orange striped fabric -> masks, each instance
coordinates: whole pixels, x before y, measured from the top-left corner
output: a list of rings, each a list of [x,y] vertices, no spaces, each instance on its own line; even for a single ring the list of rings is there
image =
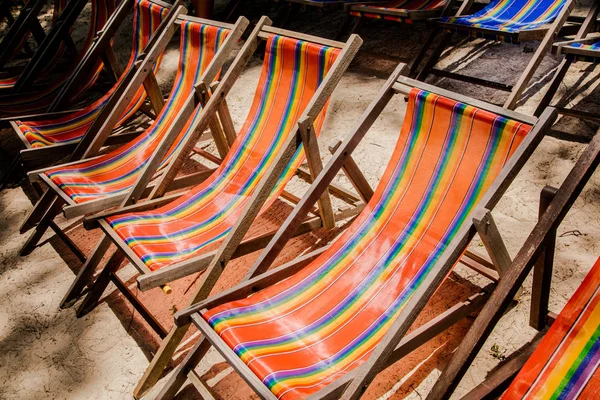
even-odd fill
[[[61,117],[47,120],[15,121],[26,140],[30,143],[32,148],[38,148],[57,144],[74,143],[79,141],[94,122],[121,82],[124,77],[131,68],[155,31],[168,13],[169,9],[149,0],[137,0],[134,10],[133,29],[133,38],[132,49],[128,64],[122,76],[106,94],[96,101],[83,109]],[[146,96],[144,88],[140,87],[131,100],[115,127],[119,126],[135,114],[143,103]],[[162,58],[161,54],[153,69],[158,70]]]
[[[82,203],[114,194],[125,193],[129,191],[150,158],[157,148],[189,96],[194,90],[194,86],[199,83],[203,73],[226,38],[230,31],[226,29],[184,20],[181,24],[179,68],[169,98],[162,110],[153,123],[145,132],[131,142],[115,150],[96,158],[67,166],[59,166],[46,172],[47,176],[76,203]],[[182,144],[187,127],[182,132],[173,147],[169,152],[169,156]]]
[[[338,49],[271,34],[267,41],[267,50],[260,79],[250,112],[230,151],[218,169],[205,181],[180,198],[167,205],[152,211],[120,215],[106,219],[115,231],[150,269],[154,270],[192,257],[203,251],[208,245],[219,241],[228,233],[239,217],[257,185],[265,176],[289,136],[297,130],[297,122],[339,53]],[[303,160],[303,152],[299,149],[261,210],[267,209],[278,196]],[[320,132],[324,111],[315,125],[316,133]]]
[[[331,247],[305,268],[291,277],[245,299],[228,303],[206,311],[202,315],[220,337],[279,399],[294,399],[307,397],[365,362],[410,299],[436,267],[436,263],[465,223],[470,223],[468,217],[531,127],[444,97],[415,89],[411,93],[401,133],[390,162],[371,200],[361,214]]]
[[[560,400],[583,399],[600,399],[600,257],[580,286],[564,308],[543,339],[536,350],[521,370],[507,391],[503,395],[502,399],[555,399]]]

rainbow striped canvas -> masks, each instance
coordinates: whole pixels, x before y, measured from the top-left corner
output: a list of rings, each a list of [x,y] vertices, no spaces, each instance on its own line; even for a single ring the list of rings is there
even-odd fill
[[[502,398],[507,399],[559,399],[563,400],[580,399],[600,399],[600,374],[599,370],[600,360],[600,257],[580,286],[564,308],[533,354],[521,370]]]
[[[54,76],[52,76],[48,86],[42,91],[21,96],[11,96],[7,99],[0,99],[0,116],[13,115],[20,115],[43,110],[49,106],[63,83],[68,79],[88,50],[92,44],[97,32],[104,28],[106,23],[116,8],[116,0],[91,0],[92,7],[88,32],[86,39],[79,54],[75,58],[64,70]],[[84,93],[95,83],[103,68],[103,64],[100,60],[87,76],[82,77],[83,84],[79,91],[78,96]],[[40,78],[47,78],[50,71],[54,72],[55,65],[63,54],[65,49],[62,43],[59,50],[53,59],[44,70],[40,72]],[[13,86],[19,77],[14,77],[14,81],[4,82],[5,85]]]
[[[454,24],[454,28],[446,28],[450,31],[469,34],[478,37],[482,37],[494,40],[513,41],[512,35],[502,35],[502,32],[511,33],[533,29],[552,22],[561,12],[566,2],[565,0],[495,0],[478,12],[469,16],[457,17],[443,17],[441,21]],[[464,29],[464,27],[481,28],[498,32],[496,33],[485,33]]]
[[[231,149],[219,168],[205,181],[174,202],[153,211],[126,214],[106,219],[113,229],[152,271],[162,267],[191,257],[202,251],[206,246],[223,238],[239,218],[258,183],[266,174],[289,135],[295,132],[298,120],[339,53],[338,49],[271,34],[267,39],[266,52],[261,75],[250,112]],[[276,199],[303,160],[303,152],[299,150],[280,178],[268,201],[263,206],[263,210],[269,207]],[[315,123],[315,133],[319,133],[323,118],[324,111]]]
[[[600,41],[590,44],[578,43],[574,43],[564,48],[566,53],[567,53],[567,57],[571,57],[578,61],[581,61],[597,63],[600,62]],[[592,55],[585,55],[587,56],[569,54],[568,49],[569,47],[573,48],[589,50],[596,53]]]
[[[219,306],[203,313],[203,317],[219,335],[277,397],[283,399],[305,398],[365,362],[425,277],[435,269],[436,263],[487,189],[494,180],[531,127],[431,93],[414,89],[411,93],[401,133],[390,162],[370,202],[356,220],[328,250],[297,274],[248,298]]]
[[[21,121],[15,121],[26,140],[30,143],[32,148],[38,148],[52,145],[78,142],[97,118],[100,113],[129,70],[132,68],[140,53],[145,47],[154,32],[168,13],[169,9],[150,0],[137,0],[134,8],[133,31],[133,40],[130,58],[122,76],[106,94],[96,101],[83,109],[61,117],[47,120]],[[136,113],[146,97],[145,89],[141,86],[133,97],[128,106],[115,127],[119,126]],[[160,56],[153,69],[158,70],[162,56]]]
[[[394,0],[387,3],[379,5],[363,4],[358,4],[358,6],[368,6],[370,11],[364,11],[355,9],[351,9],[350,14],[356,17],[361,17],[375,19],[381,19],[398,22],[407,23],[411,23],[411,20],[403,17],[384,14],[377,11],[396,10],[403,10],[407,12],[422,11],[442,10],[448,2],[448,0]]]
[[[149,160],[181,109],[221,45],[231,30],[189,21],[182,21],[180,29],[180,54],[178,71],[168,100],[160,113],[150,127],[133,141],[102,156],[65,167],[59,166],[46,172],[47,176],[77,204],[111,195],[128,192],[136,181],[143,168]],[[189,122],[170,150],[169,155],[183,143],[183,138],[189,126]]]

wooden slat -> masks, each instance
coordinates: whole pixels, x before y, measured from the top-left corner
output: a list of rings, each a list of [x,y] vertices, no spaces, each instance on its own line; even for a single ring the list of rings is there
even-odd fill
[[[487,338],[509,305],[514,296],[543,250],[545,244],[549,234],[557,228],[591,176],[600,162],[600,133],[596,135],[581,155],[573,168],[557,192],[554,198],[515,258],[509,270],[507,271],[481,312],[464,338],[437,382],[430,394],[433,398],[439,398],[448,397],[457,385]]]

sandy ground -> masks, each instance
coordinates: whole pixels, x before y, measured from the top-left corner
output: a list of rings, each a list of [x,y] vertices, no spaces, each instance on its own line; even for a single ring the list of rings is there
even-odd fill
[[[18,227],[31,206],[26,190],[15,188],[0,192],[0,332],[0,399],[62,398],[127,399],[160,342],[119,294],[111,289],[97,308],[84,318],[76,319],[73,309],[59,310],[58,304],[81,264],[56,237],[48,234],[45,242],[28,257],[19,257],[18,251],[27,237],[18,234]],[[375,21],[364,24],[358,32],[365,40],[363,50],[334,93],[320,142],[324,162],[328,159],[327,145],[346,136],[397,63],[373,57],[372,52],[382,52],[408,61],[415,53],[426,31],[418,25],[411,28]],[[540,190],[546,185],[559,185],[583,149],[583,145],[546,137],[493,213],[513,257],[535,224]],[[559,312],[600,253],[600,175],[596,172],[559,230],[551,305],[552,311]],[[472,321],[467,319],[425,345],[382,373],[369,388],[366,398],[418,399],[425,396]],[[442,66],[477,76],[513,83],[530,54],[524,51],[528,47],[473,41],[461,44],[443,58]],[[527,326],[531,283],[529,278],[519,302],[501,321],[455,394],[456,399],[482,380],[504,355],[508,355],[532,338],[536,331]],[[357,150],[355,158],[371,184],[376,185],[385,168],[395,143],[405,110],[404,100],[396,97],[384,111]],[[425,322],[488,282],[459,265],[430,302],[415,326]],[[582,109],[597,110],[598,70],[582,63],[572,67],[560,90],[565,102]],[[213,352],[199,370],[220,399],[246,399],[254,397],[252,392],[234,372]],[[173,283],[174,295],[166,296],[156,289],[139,295],[166,328],[170,326],[173,309],[184,307],[186,291],[193,286],[195,276]],[[236,127],[243,123],[251,101],[260,70],[260,60],[254,59],[232,90],[229,102]],[[289,28],[333,38],[343,21],[343,15],[324,15],[317,11],[306,10],[298,13]],[[548,55],[534,78],[518,110],[529,113],[533,111],[559,60]],[[278,262],[282,262],[333,238],[338,231],[332,233],[318,232],[295,239]],[[252,254],[230,264],[214,291],[218,291],[236,284],[258,254]],[[443,80],[436,83],[444,87],[494,102],[501,102],[504,95],[470,85]],[[598,125],[564,117],[556,127],[583,141],[596,131]],[[81,248],[88,254],[100,235],[64,221],[58,221]],[[259,232],[278,225],[290,209],[281,203],[254,225],[253,232]],[[172,43],[158,79],[167,92],[177,58],[177,44]],[[262,12],[273,16],[277,10],[264,0],[243,5],[239,11],[255,21]],[[0,133],[0,148],[7,153],[16,151],[18,144],[7,129]],[[122,29],[117,42],[119,56],[125,61],[128,54],[128,29]],[[300,194],[307,187],[295,180],[290,185],[290,191]],[[197,397],[189,385],[177,396],[182,399]],[[131,267],[125,267],[123,276],[133,286]],[[485,251],[476,241],[471,247],[480,253]],[[577,82],[582,89],[575,91],[570,89]],[[337,182],[350,187],[342,176]],[[176,361],[185,353],[177,352]]]

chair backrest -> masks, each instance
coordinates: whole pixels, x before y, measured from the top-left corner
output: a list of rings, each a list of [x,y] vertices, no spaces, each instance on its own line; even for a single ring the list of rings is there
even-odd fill
[[[471,15],[463,17],[453,17],[448,20],[459,24],[464,21],[468,21],[470,25],[477,27],[504,31],[505,32],[513,32],[525,29],[533,29],[552,22],[559,15],[566,3],[566,0],[495,0],[481,10]]]
[[[181,20],[180,49],[179,66],[169,98],[162,110],[150,127],[139,137],[127,144],[103,156],[101,160],[96,159],[78,164],[73,168],[67,167],[47,172],[48,177],[61,180],[65,185],[63,189],[75,202],[80,203],[110,194],[128,191],[137,179],[137,175],[154,152],[165,134],[196,85],[200,80],[206,67],[210,64],[215,54],[231,30],[188,20]],[[82,190],[81,186],[72,189],[81,181],[88,190]],[[111,185],[111,191],[106,188],[103,184]]]
[[[102,97],[83,109],[64,116],[50,120],[30,121],[16,121],[23,135],[33,148],[62,143],[68,143],[78,141],[87,130],[114,92],[127,73],[124,72],[112,88]],[[126,71],[130,69],[164,18],[169,13],[169,8],[148,0],[137,0],[134,7],[132,49]],[[135,114],[144,101],[146,94],[144,87],[140,87],[133,97],[116,126],[120,125]],[[154,66],[155,70],[159,68],[162,58],[161,54]]]
[[[235,343],[234,350],[279,399],[284,395],[305,397],[326,386],[339,376],[364,363],[408,302],[436,269],[439,261],[468,219],[528,133],[532,126],[423,90],[413,89],[409,95],[409,101],[400,137],[388,166],[371,200],[350,227],[323,254],[297,274],[246,299],[209,310],[202,315],[227,343]],[[271,340],[253,341],[259,331],[276,332]]]
[[[262,180],[290,135],[295,133],[298,120],[315,94],[341,50],[335,48],[272,34],[267,39],[265,56],[260,78],[249,114],[230,150],[220,166],[208,179],[177,200],[156,211],[176,223],[167,222],[160,228],[167,239],[159,252],[142,245],[133,248],[151,269],[183,260],[201,248],[227,234],[242,212],[258,183]],[[303,151],[299,149],[280,178],[268,201],[263,205],[263,210],[269,207],[277,198],[296,171],[303,159]],[[154,235],[153,228],[147,228],[153,217],[145,216],[127,228],[138,238]],[[187,135],[196,118],[200,117],[201,108],[198,107],[170,151],[163,164],[167,163],[169,158]],[[107,219],[116,230],[132,220],[127,216]],[[323,110],[315,122],[315,133],[319,134],[325,112]],[[186,221],[192,215],[192,220]]]

